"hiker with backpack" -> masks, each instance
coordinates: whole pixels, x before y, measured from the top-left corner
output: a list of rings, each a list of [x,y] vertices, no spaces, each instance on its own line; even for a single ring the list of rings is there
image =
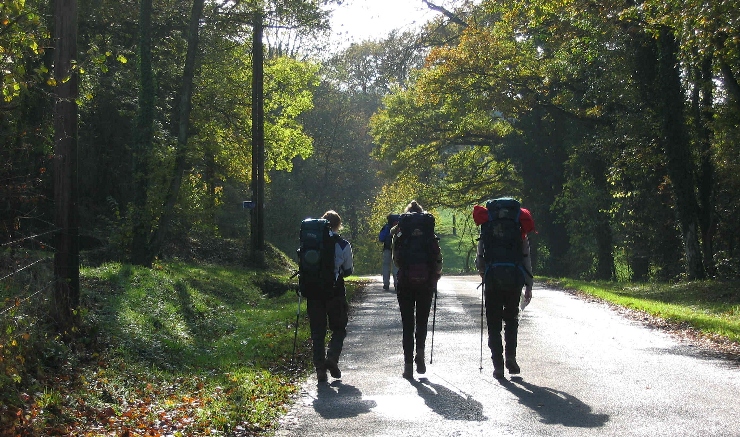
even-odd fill
[[[392,250],[393,260],[398,269],[397,297],[402,321],[402,344],[404,355],[404,368],[402,376],[407,379],[413,378],[413,364],[416,363],[416,372],[422,374],[426,372],[425,355],[425,345],[429,315],[433,297],[436,293],[437,283],[441,276],[442,266],[442,256],[437,237],[434,231],[434,216],[427,212],[414,200],[405,208],[405,212],[400,216],[398,224],[392,228]]]
[[[488,335],[488,345],[492,353],[493,373],[494,378],[504,378],[504,367],[513,375],[521,373],[516,358],[518,324],[521,294],[524,286],[524,305],[531,300],[533,282],[528,233],[534,230],[534,222],[529,211],[521,207],[520,203],[511,197],[488,200],[486,207],[474,206],[473,216],[475,223],[480,226],[480,236],[477,248],[476,266],[482,279]],[[501,337],[502,323],[504,332],[504,342]]]
[[[387,222],[384,224],[379,233],[378,240],[383,243],[382,252],[382,271],[383,289],[388,291],[390,287],[390,279],[392,274],[393,282],[394,291],[397,287],[397,277],[398,267],[392,262],[392,237],[391,230],[398,222],[400,218],[400,214],[389,214],[387,217]]]
[[[299,291],[307,300],[307,311],[311,333],[313,360],[319,384],[328,381],[327,370],[333,378],[341,378],[341,371],[338,366],[348,323],[348,307],[344,278],[353,273],[353,258],[351,244],[339,235],[338,231],[342,228],[341,217],[335,211],[329,210],[319,219],[305,219],[301,225],[301,246],[298,251],[299,255]],[[324,349],[327,327],[331,332],[328,348]]]

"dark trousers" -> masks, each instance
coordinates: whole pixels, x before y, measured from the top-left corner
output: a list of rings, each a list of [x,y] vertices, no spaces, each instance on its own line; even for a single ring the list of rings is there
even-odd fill
[[[502,341],[501,332],[503,323],[505,346],[505,353],[507,357],[516,357],[518,325],[519,305],[521,290],[500,290],[486,283],[485,290],[485,302],[488,336],[488,345],[491,351],[493,361],[497,363],[503,362],[504,346]]]
[[[401,315],[403,332],[402,341],[405,362],[409,363],[413,362],[414,354],[414,340],[416,340],[416,351],[423,351],[425,347],[425,342],[427,335],[427,328],[434,290],[432,286],[416,289],[404,286],[399,284],[397,298],[399,305]]]
[[[346,336],[346,329],[348,322],[348,304],[344,295],[325,300],[321,299],[307,299],[307,313],[309,317],[313,352],[313,362],[316,368],[324,368],[326,358],[330,359],[336,363],[339,359],[343,347],[343,343]],[[327,327],[332,332],[327,350],[325,352],[325,342],[327,331]]]

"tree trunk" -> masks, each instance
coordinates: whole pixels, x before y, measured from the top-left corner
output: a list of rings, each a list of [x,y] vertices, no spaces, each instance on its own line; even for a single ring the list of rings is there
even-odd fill
[[[152,218],[148,208],[148,189],[149,159],[153,138],[154,103],[155,93],[152,66],[151,43],[151,30],[152,0],[140,0],[139,33],[139,68],[140,76],[138,113],[133,152],[133,181],[134,189],[133,210],[131,214],[133,218],[133,233],[131,253],[131,262],[135,264],[150,267],[152,262],[149,240],[152,223]]]
[[[79,319],[76,310],[79,305],[79,266],[77,160],[78,125],[77,116],[78,74],[71,68],[76,57],[77,43],[77,0],[55,0],[55,26],[54,75],[56,82],[56,97],[54,109],[54,177],[55,223],[58,229],[54,262],[55,285],[52,301],[51,315],[60,333],[70,335]]]
[[[662,28],[657,39],[659,57],[658,62],[658,95],[663,97],[659,105],[662,118],[661,138],[668,160],[668,172],[675,195],[677,214],[684,245],[687,278],[691,280],[706,278],[699,241],[698,206],[696,201],[694,175],[688,135],[686,131],[684,112],[684,101],[680,81],[677,54],[678,46],[670,29]]]
[[[182,177],[186,167],[186,162],[189,120],[192,104],[193,85],[199,39],[199,24],[204,6],[204,0],[194,0],[191,13],[187,43],[187,52],[182,81],[182,88],[180,94],[180,99],[178,123],[178,145],[176,155],[174,171],[167,195],[160,223],[153,235],[151,249],[149,253],[150,263],[161,249],[164,243],[172,221],[182,182]]]
[[[694,123],[699,153],[700,167],[698,185],[698,193],[700,205],[699,217],[704,265],[709,272],[714,272],[713,256],[714,252],[712,241],[715,227],[714,199],[714,166],[711,148],[711,138],[712,134],[710,126],[713,116],[713,85],[712,64],[714,59],[710,56],[706,56],[696,70],[696,75],[694,87],[695,91],[692,100],[692,104],[694,108]]]
[[[731,67],[724,59],[720,59],[720,67],[724,80],[723,82],[728,93],[731,97],[731,101],[734,102],[735,109],[740,111],[740,84]]]
[[[265,247],[264,222],[264,208],[265,172],[264,155],[265,151],[264,138],[264,95],[263,46],[262,42],[263,30],[263,20],[261,12],[256,11],[254,15],[253,43],[252,112],[252,134],[253,178],[252,182],[253,190],[253,199],[255,203],[252,213],[252,262],[261,267],[265,263],[264,254]]]

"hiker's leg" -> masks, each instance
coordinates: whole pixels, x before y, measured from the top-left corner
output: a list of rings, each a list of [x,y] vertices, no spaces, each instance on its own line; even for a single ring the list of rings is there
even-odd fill
[[[382,272],[383,288],[387,290],[388,288],[389,290],[391,271],[391,267],[393,263],[392,260],[392,250],[383,250],[382,255]]]
[[[403,288],[399,290],[397,298],[401,315],[402,327],[402,343],[404,355],[404,363],[413,363],[414,341],[414,326],[415,322],[414,311],[415,302],[412,293]]]
[[[494,364],[499,363],[503,363],[503,345],[501,335],[503,315],[503,305],[502,298],[499,292],[490,286],[486,285],[485,294],[485,307],[488,337],[488,345],[491,351]]]
[[[346,329],[348,322],[348,304],[345,296],[337,296],[327,302],[327,312],[329,324],[329,328],[331,331],[331,336],[326,357],[336,364],[339,360],[343,346],[343,342],[346,336]]]
[[[485,302],[486,318],[488,334],[488,346],[491,351],[491,355],[493,366],[493,376],[496,378],[503,378],[504,374],[503,345],[501,337],[503,310],[503,304],[500,292],[488,284],[486,284],[485,293]]]
[[[518,327],[519,303],[521,292],[520,290],[515,290],[506,294],[503,309],[504,330],[505,350],[505,355],[507,366],[510,370],[519,368],[516,362],[516,358]]]
[[[416,331],[415,335],[416,345],[416,355],[414,360],[417,366],[417,372],[422,374],[426,372],[425,357],[425,342],[427,337],[429,316],[432,303],[433,290],[431,288],[426,290],[421,290],[417,292],[416,309]]]
[[[319,299],[307,299],[307,313],[309,317],[309,323],[311,334],[312,343],[313,363],[317,369],[324,369],[325,349],[325,339],[327,327],[326,301]]]
[[[432,303],[433,291],[429,289],[417,292],[416,307],[416,330],[415,335],[417,355],[420,349],[423,356],[428,329],[428,322]]]

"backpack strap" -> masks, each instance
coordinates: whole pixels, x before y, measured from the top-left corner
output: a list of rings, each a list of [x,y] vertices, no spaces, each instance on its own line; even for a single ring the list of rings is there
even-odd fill
[[[346,239],[342,238],[340,235],[336,234],[335,235],[336,237],[335,244],[339,244],[340,248],[340,249],[344,250],[349,243]]]

